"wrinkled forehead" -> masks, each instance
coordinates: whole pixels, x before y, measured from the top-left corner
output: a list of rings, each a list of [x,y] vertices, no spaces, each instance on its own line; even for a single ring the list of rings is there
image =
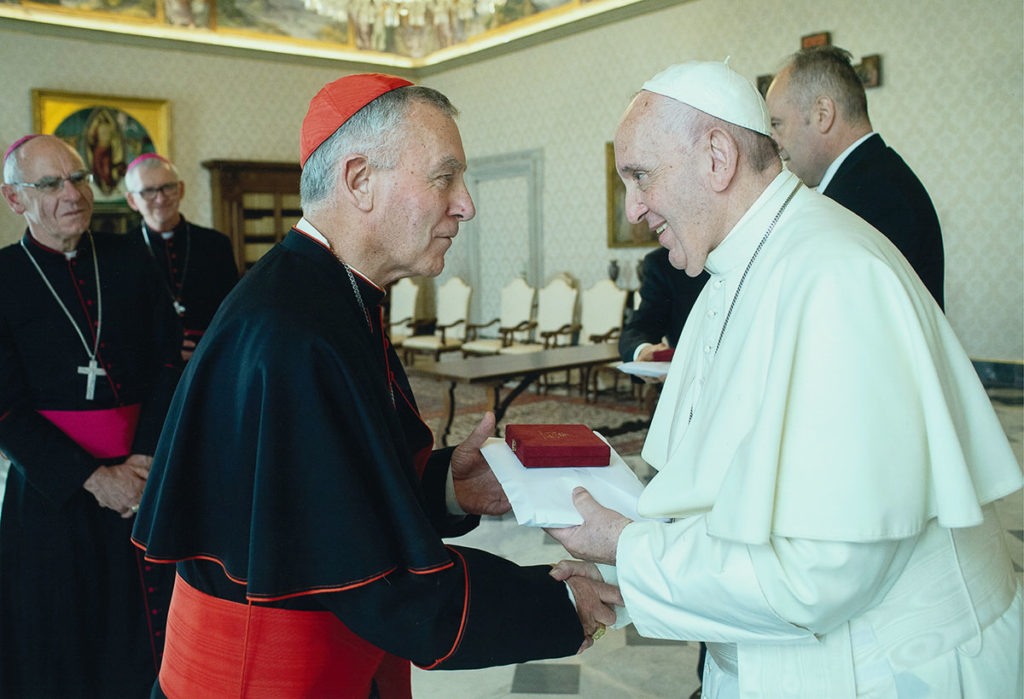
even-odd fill
[[[658,118],[659,110],[664,106],[660,103],[669,99],[647,91],[640,91],[632,101],[622,117],[616,130],[614,141],[616,150],[629,150],[647,141],[656,139],[663,129]]]
[[[19,154],[19,164],[25,180],[34,181],[40,178],[50,176],[63,176],[75,171],[85,169],[84,163],[80,155],[68,145],[59,139],[43,137],[34,139],[21,147]]]
[[[658,116],[668,108],[669,104],[678,104],[674,100],[658,94],[642,90],[636,94],[620,120],[618,131],[625,133],[630,133],[650,128],[656,123]]]
[[[452,169],[461,171],[466,169],[466,158],[460,132],[455,121],[436,107],[426,103],[415,103],[410,108],[402,124],[401,135],[403,146],[399,151],[399,162],[405,164],[426,160],[431,169]]]
[[[177,179],[168,163],[154,159],[151,166],[148,162],[134,169],[134,173],[142,184],[146,186],[173,182]]]

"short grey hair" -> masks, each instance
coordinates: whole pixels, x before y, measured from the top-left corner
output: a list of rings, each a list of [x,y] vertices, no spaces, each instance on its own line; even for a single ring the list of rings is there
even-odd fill
[[[806,114],[810,111],[816,98],[821,95],[826,95],[834,101],[842,118],[849,123],[855,124],[869,121],[866,96],[863,84],[852,64],[852,54],[844,49],[832,46],[822,46],[802,50],[792,55],[788,67],[789,72],[788,97],[801,113]]]
[[[737,143],[740,160],[745,160],[756,174],[762,172],[771,166],[781,162],[777,143],[771,138],[760,133],[718,118],[684,103],[669,99],[661,101],[662,109],[660,116],[669,128],[678,133],[685,143],[692,146],[703,135],[713,128],[719,128],[727,132]]]
[[[135,166],[128,170],[123,179],[123,185],[126,191],[134,193],[140,190],[142,184],[140,180],[142,171],[154,169],[161,166],[165,166],[170,169],[176,180],[181,180],[177,167],[172,162],[161,157],[152,157],[144,160]]]
[[[413,85],[402,87],[386,92],[363,107],[344,123],[309,156],[303,167],[300,180],[301,206],[304,212],[318,208],[325,203],[337,185],[337,162],[344,156],[354,153],[365,155],[372,166],[381,169],[392,169],[397,166],[404,139],[403,121],[412,105],[417,102],[433,105],[449,118],[455,119],[459,112],[443,94],[431,88]]]
[[[24,174],[19,162],[19,153],[24,144],[23,142],[15,149],[8,154],[3,164],[3,179],[4,183],[11,184],[22,181]]]

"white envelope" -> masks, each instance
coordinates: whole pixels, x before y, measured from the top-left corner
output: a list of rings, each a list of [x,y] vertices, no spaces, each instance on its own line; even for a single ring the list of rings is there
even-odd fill
[[[504,489],[519,524],[528,526],[558,528],[579,525],[583,520],[572,503],[572,490],[581,485],[603,506],[617,511],[633,520],[641,519],[636,510],[637,500],[644,486],[620,456],[612,448],[610,464],[606,467],[581,467],[525,468],[502,438],[490,438],[480,450]],[[606,442],[600,434],[594,433]]]
[[[656,377],[667,376],[671,362],[648,362],[634,361],[630,362],[621,363],[615,367],[624,373],[642,377]]]

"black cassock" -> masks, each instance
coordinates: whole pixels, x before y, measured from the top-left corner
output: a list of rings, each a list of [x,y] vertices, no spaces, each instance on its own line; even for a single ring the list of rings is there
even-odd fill
[[[184,374],[173,400],[133,536],[152,559],[178,562],[178,573],[196,589],[223,599],[291,609],[330,611],[366,642],[425,667],[470,668],[574,654],[584,637],[564,585],[550,578],[547,566],[519,567],[483,551],[445,545],[440,537],[460,535],[476,526],[479,518],[447,515],[442,495],[451,449],[431,452],[432,436],[418,415],[406,375],[382,328],[382,289],[355,274],[365,309],[361,309],[346,270],[325,246],[295,230],[260,260],[226,299]]]
[[[152,454],[179,373],[173,316],[165,308],[145,257],[123,237],[99,234],[83,236],[73,259],[37,244],[26,232],[24,243],[92,346],[99,313],[92,250],[93,240],[98,254],[102,300],[98,363],[107,374],[95,377],[94,400],[86,400],[88,355],[76,332],[19,243],[0,250],[0,448],[11,460],[0,522],[0,697],[142,696],[155,675],[170,584],[169,567],[146,564],[130,541],[131,521],[102,506],[81,486],[98,466],[122,462],[129,453]],[[36,411],[57,411],[72,418],[139,405],[137,427],[125,429],[125,454],[97,459]],[[92,425],[84,436],[104,440],[101,430]]]
[[[218,231],[191,224],[182,216],[171,237],[165,238],[160,234],[140,227],[129,232],[129,238],[141,245],[157,270],[163,287],[163,295],[171,305],[176,301],[185,307],[181,322],[185,337],[197,341],[201,338],[220,304],[238,280],[238,273],[230,240]]]

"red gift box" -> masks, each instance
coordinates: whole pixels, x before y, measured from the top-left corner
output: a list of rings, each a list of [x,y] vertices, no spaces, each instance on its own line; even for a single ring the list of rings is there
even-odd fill
[[[668,348],[666,349],[658,350],[652,353],[652,361],[659,362],[669,362],[672,360],[674,353],[674,348]]]
[[[531,425],[507,425],[505,432],[505,441],[525,468],[546,467],[590,467],[608,466],[610,462],[610,447],[595,434],[591,429],[584,425],[535,424]]]

